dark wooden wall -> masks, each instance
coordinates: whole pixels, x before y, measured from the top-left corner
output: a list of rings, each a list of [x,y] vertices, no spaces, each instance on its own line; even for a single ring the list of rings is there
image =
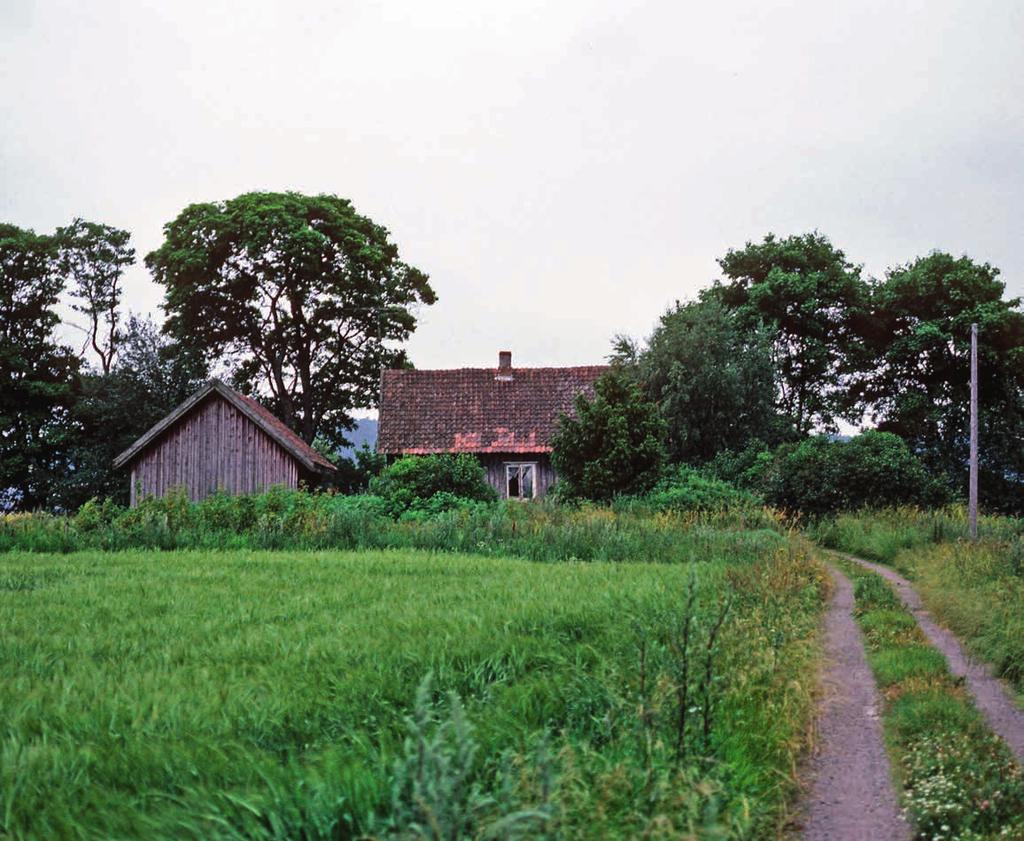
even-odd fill
[[[501,498],[505,498],[507,490],[505,480],[505,464],[510,463],[535,463],[536,498],[542,497],[557,478],[548,454],[484,454],[479,456],[487,474],[487,480],[498,492]]]
[[[199,501],[219,489],[235,494],[254,493],[275,485],[297,488],[300,464],[237,409],[217,395],[213,395],[177,423],[136,458],[131,468],[131,505],[146,496],[162,496],[171,488],[184,487],[192,501]]]

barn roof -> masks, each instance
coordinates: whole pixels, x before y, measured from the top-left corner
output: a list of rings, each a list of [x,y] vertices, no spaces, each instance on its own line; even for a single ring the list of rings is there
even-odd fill
[[[469,453],[543,453],[551,451],[551,440],[561,414],[572,412],[575,397],[581,393],[592,394],[594,381],[607,370],[607,366],[514,368],[508,367],[441,370],[388,370],[383,372],[377,446],[379,452],[388,454]]]
[[[145,433],[114,460],[114,467],[121,467],[133,459],[162,434],[212,394],[217,394],[236,408],[309,471],[333,471],[337,469],[325,457],[312,448],[264,406],[252,398],[238,392],[214,378]]]

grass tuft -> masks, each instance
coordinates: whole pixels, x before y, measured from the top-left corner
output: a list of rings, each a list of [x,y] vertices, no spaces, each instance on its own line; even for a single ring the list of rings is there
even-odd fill
[[[868,659],[878,685],[883,689],[913,678],[924,679],[943,676],[947,673],[947,666],[943,654],[929,646],[918,644],[895,645],[887,641],[886,645],[879,650],[870,654]]]

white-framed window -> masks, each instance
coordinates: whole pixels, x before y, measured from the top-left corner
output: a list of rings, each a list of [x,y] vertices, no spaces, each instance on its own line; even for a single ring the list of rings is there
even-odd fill
[[[508,499],[533,499],[536,493],[536,463],[505,463],[506,481],[506,495]]]

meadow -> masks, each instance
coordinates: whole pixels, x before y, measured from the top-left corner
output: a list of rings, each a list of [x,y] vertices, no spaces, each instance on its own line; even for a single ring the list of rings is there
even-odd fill
[[[800,538],[771,529],[652,519],[646,530],[591,513],[577,527],[577,554],[606,532],[623,560],[630,540],[642,551],[623,563],[573,561],[563,542],[560,563],[409,548],[359,550],[11,551],[0,556],[0,720],[0,835],[16,838],[434,838],[767,837],[783,826],[796,788],[795,763],[807,742],[813,703],[817,626],[828,588],[822,564]],[[665,559],[648,550],[667,543],[666,531],[684,546]],[[23,519],[3,525],[5,536],[31,534]],[[166,518],[147,534],[187,533]],[[533,514],[523,513],[504,533],[522,533]],[[459,513],[433,527],[457,535]],[[110,524],[95,523],[81,533],[110,537]],[[518,554],[538,543],[528,527]],[[417,523],[405,523],[393,535],[416,535]],[[52,528],[75,540],[80,525]]]

